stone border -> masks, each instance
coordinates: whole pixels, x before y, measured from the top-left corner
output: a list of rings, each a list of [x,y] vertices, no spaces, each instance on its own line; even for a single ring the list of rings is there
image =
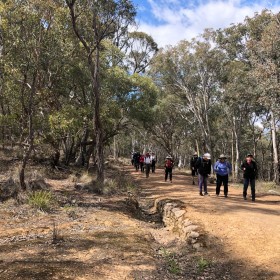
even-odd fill
[[[162,219],[164,226],[168,228],[182,241],[189,243],[193,248],[197,250],[201,250],[204,246],[202,241],[201,235],[199,232],[199,226],[193,223],[187,216],[187,212],[184,206],[184,203],[177,200],[165,199],[163,200],[155,201],[155,207],[160,215]]]

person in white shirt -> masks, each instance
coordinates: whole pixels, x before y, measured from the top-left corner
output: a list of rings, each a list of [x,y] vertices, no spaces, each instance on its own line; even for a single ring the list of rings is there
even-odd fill
[[[146,174],[146,178],[150,177],[149,176],[151,166],[152,160],[152,159],[149,153],[146,153],[145,159],[144,159]]]
[[[156,156],[155,155],[152,151],[151,158],[152,161],[151,164],[152,173],[156,173],[155,172]]]

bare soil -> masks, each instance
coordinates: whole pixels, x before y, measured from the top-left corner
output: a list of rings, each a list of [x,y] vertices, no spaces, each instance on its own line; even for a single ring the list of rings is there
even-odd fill
[[[131,166],[126,166],[121,169],[123,176],[131,176],[136,180],[137,192],[119,194],[108,196],[94,194],[85,189],[77,189],[74,182],[68,178],[60,179],[45,178],[55,195],[58,204],[48,213],[36,210],[25,204],[19,204],[13,199],[0,203],[0,279],[7,280],[34,280],[71,279],[75,280],[104,279],[150,279],[233,279],[263,279],[280,280],[280,196],[263,193],[257,193],[256,203],[242,200],[242,189],[229,186],[229,198],[215,197],[215,185],[209,185],[209,196],[199,197],[197,186],[191,185],[191,177],[181,172],[174,170],[173,184],[164,182],[163,170],[158,170],[147,179],[141,172],[135,172]],[[205,247],[198,251],[194,250],[186,243],[179,242],[176,236],[162,225],[157,214],[152,213],[154,202],[166,198],[179,200],[184,203],[191,220],[200,225],[205,237]],[[5,172],[2,164],[1,173]]]

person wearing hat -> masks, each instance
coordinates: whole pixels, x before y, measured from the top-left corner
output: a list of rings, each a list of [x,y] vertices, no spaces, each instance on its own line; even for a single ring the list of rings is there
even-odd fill
[[[170,181],[172,184],[172,171],[174,164],[173,158],[169,155],[168,155],[165,160],[165,182],[166,182],[168,178],[168,174],[169,176]]]
[[[221,154],[218,159],[214,166],[214,171],[216,174],[216,195],[219,196],[220,192],[221,185],[223,184],[224,188],[224,196],[227,197],[228,195],[228,177],[232,170],[232,166],[231,165],[226,159],[227,159],[225,155],[223,154]]]
[[[192,174],[193,184],[194,186],[195,184],[195,183],[194,179],[197,174],[197,169],[195,165],[198,158],[198,156],[197,152],[194,152],[194,153],[190,161],[190,166]]]
[[[212,174],[211,173],[211,156],[209,153],[205,153],[202,158],[198,158],[198,159],[196,162],[195,167],[196,167],[198,171],[199,185],[199,190],[200,190],[199,194],[202,196],[203,196],[202,189],[202,185],[204,188],[204,195],[208,195],[207,188],[207,183],[208,175]]]
[[[244,183],[243,192],[243,196],[244,200],[247,200],[247,190],[250,183],[251,188],[251,191],[252,201],[255,201],[255,181],[257,173],[257,165],[255,161],[253,159],[253,155],[249,153],[250,154],[247,154],[245,161],[242,163],[241,168],[243,171]]]
[[[147,151],[145,158],[144,159],[146,174],[146,178],[150,177],[149,176],[151,165],[152,160],[150,155]]]

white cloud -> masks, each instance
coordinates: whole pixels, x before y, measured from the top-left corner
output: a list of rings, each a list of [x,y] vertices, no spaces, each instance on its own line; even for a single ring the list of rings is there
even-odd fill
[[[245,6],[244,1],[238,0],[217,1],[213,0],[207,1],[196,1],[201,4],[194,5],[194,2],[189,1],[187,7],[181,6],[184,1],[174,0],[170,1],[166,0],[148,0],[151,6],[151,12],[160,24],[148,24],[144,22],[140,22],[140,30],[145,32],[152,36],[161,48],[167,45],[174,45],[183,39],[189,40],[201,34],[205,28],[213,28],[215,29],[227,27],[232,23],[243,22],[246,16],[252,17],[256,12],[260,12],[266,8],[271,9],[273,6],[273,10],[279,11],[280,7],[279,3],[278,7],[273,3],[266,1],[262,3],[253,1]]]

